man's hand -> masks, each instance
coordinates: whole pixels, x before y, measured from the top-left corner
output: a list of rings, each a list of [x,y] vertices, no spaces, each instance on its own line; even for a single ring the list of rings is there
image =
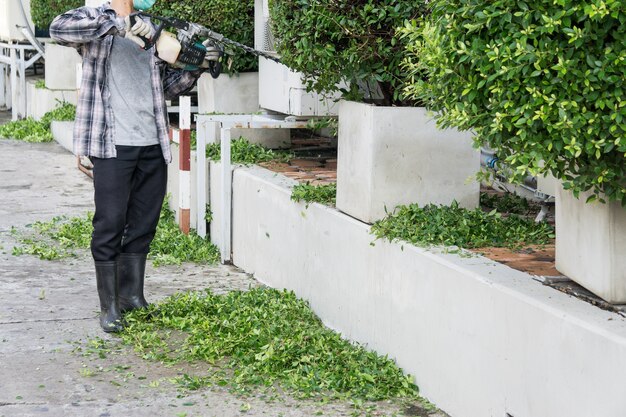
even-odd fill
[[[144,39],[151,39],[154,34],[154,30],[151,23],[147,22],[143,20],[138,16],[134,16],[135,23],[131,25],[131,20],[130,16],[126,16],[125,19],[126,30],[125,33],[125,38],[129,39],[138,44],[141,48],[145,47]]]
[[[221,57],[223,56],[223,52],[221,48],[211,39],[207,39],[202,43],[206,50],[204,61],[202,65],[204,67],[208,67],[210,62],[219,62]]]

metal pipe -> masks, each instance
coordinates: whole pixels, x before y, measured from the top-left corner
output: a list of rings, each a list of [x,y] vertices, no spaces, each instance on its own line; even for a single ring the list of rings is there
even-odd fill
[[[491,170],[505,181],[510,177],[511,170],[506,165],[502,164],[494,151],[481,148],[481,155],[480,159],[481,167],[487,168]],[[537,180],[535,176],[529,175],[524,178],[524,179],[520,185],[533,193],[537,192]]]

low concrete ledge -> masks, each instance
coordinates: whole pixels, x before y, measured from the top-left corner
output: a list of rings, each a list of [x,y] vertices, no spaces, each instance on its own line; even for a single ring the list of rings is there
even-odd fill
[[[374,241],[369,226],[335,210],[318,204],[303,205],[290,200],[291,180],[262,168],[250,167],[235,169],[233,187],[233,259],[235,264],[272,287],[289,288],[308,301],[324,322],[344,335],[394,359],[407,372],[413,375],[423,395],[455,417],[541,417],[546,416],[623,417],[626,406],[626,319],[544,286],[529,275],[479,256],[466,257],[418,248],[408,244]],[[211,181],[211,196],[220,195],[219,182]]]
[[[52,121],[50,125],[50,129],[53,137],[61,146],[71,153],[73,153],[73,132],[75,121]]]

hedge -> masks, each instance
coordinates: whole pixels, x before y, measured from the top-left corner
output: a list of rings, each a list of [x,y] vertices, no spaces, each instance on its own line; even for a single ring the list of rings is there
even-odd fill
[[[453,0],[434,0],[431,18],[424,25],[405,28],[404,35],[408,42],[404,68],[416,78],[405,90],[411,97],[424,99],[429,107],[439,113],[438,123],[442,126],[453,126],[475,132],[477,145],[493,147],[506,164],[514,170],[514,179],[519,179],[528,173],[538,175],[549,172],[563,180],[564,186],[577,196],[584,191],[592,192],[588,200],[617,200],[626,206],[626,105],[625,86],[626,62],[626,2],[613,0],[576,1],[572,0],[532,1],[494,0],[472,0],[459,3]]]
[[[427,11],[426,0],[405,1],[389,0],[340,0],[336,1],[302,0],[276,0],[270,2],[273,32],[282,63],[309,76],[308,87],[319,92],[343,91],[344,98],[359,101],[369,101],[385,105],[414,105],[415,100],[403,96],[402,89],[406,74],[400,64],[405,54],[405,42],[396,31],[409,20],[420,20]],[[372,90],[374,99],[368,99],[368,90]],[[347,83],[347,87],[338,87],[341,82]]]
[[[42,0],[31,0],[30,7],[31,5],[31,17],[36,27],[43,29],[47,29],[54,18],[59,15],[69,10],[77,8],[85,5],[84,0],[52,0],[48,1]]]

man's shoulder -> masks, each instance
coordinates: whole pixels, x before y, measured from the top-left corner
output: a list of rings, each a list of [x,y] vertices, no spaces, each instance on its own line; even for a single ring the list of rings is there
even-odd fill
[[[110,8],[110,3],[105,3],[97,7],[89,6],[83,6],[76,8],[71,11],[75,13],[85,15],[85,16],[95,18],[106,13],[115,13],[111,7]]]

